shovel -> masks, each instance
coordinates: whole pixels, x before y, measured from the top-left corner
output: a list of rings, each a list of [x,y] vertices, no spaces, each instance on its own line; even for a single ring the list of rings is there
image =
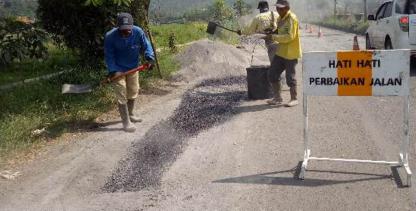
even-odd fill
[[[223,28],[224,29],[235,33],[239,33],[239,32],[235,30],[229,29],[214,22],[211,22],[211,20],[208,24],[207,30],[206,32],[212,35],[215,33],[217,27]]]
[[[91,85],[87,84],[64,84],[62,87],[62,94],[75,94],[88,93],[92,91],[95,87],[102,85],[108,84],[120,78],[121,77],[137,72],[145,71],[147,69],[151,67],[151,64],[144,64],[136,68],[123,73],[117,76],[111,78],[107,78],[101,81]]]

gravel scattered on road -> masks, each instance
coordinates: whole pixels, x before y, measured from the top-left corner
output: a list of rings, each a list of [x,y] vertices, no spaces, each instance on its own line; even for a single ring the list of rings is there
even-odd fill
[[[138,191],[145,188],[158,186],[164,171],[173,163],[186,146],[188,138],[196,135],[201,132],[226,121],[232,116],[233,110],[246,96],[246,78],[242,76],[237,77],[230,77],[218,79],[209,79],[202,82],[186,92],[179,107],[169,119],[156,125],[146,133],[143,139],[137,141],[132,145],[128,157],[120,162],[118,166],[103,188],[105,192],[130,191]]]

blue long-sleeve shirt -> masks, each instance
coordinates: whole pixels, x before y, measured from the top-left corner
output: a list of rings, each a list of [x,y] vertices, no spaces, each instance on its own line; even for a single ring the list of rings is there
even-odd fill
[[[132,32],[130,36],[125,38],[120,34],[117,28],[115,28],[106,33],[105,38],[104,46],[105,60],[107,67],[109,73],[120,72],[125,72],[129,70],[133,69],[139,66],[140,62],[139,57],[142,52],[146,60],[154,60],[155,56],[152,47],[143,30],[137,26],[132,27]]]

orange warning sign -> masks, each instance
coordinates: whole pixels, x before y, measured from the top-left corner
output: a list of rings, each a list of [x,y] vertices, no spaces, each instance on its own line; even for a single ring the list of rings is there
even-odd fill
[[[372,88],[371,84],[372,80],[372,70],[374,65],[372,52],[361,51],[359,52],[337,52],[337,61],[345,61],[344,64],[337,67],[337,76],[339,81],[343,81],[345,82],[338,85],[338,96],[372,96]]]

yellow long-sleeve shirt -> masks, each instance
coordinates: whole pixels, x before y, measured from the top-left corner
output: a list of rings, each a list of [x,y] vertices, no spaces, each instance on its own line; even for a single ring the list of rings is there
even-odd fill
[[[279,43],[279,48],[276,54],[277,55],[286,59],[292,60],[301,58],[302,54],[300,40],[299,23],[295,14],[294,15],[291,11],[287,11],[289,12],[282,18],[280,16],[277,20],[278,26],[278,34],[272,34],[272,40]]]
[[[270,12],[258,13],[252,21],[250,25],[242,30],[242,34],[247,35],[249,35],[257,33],[265,33],[266,30],[270,29],[275,30],[277,26],[276,21],[279,17],[278,13],[271,11]]]

